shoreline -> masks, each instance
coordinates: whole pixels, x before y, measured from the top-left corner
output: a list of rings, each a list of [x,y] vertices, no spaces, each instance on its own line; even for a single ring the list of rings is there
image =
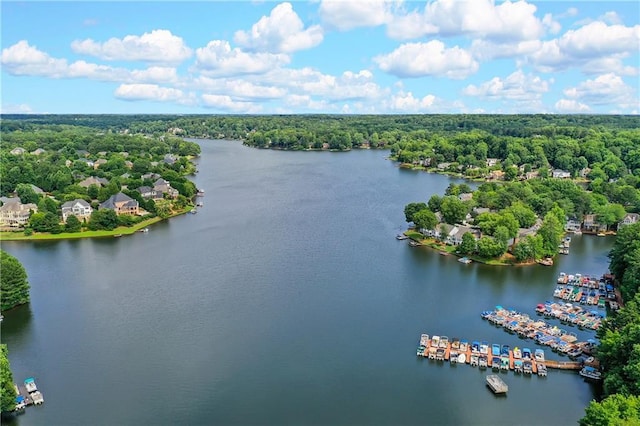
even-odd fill
[[[412,241],[413,241],[419,244],[415,247],[426,247],[448,255],[453,255],[459,258],[466,257],[474,262],[492,266],[515,266],[515,267],[536,265],[539,263],[535,261],[521,262],[509,261],[502,259],[486,259],[473,255],[462,255],[456,252],[456,246],[449,246],[443,243],[439,242],[432,238],[420,238],[415,231],[406,231],[402,234],[407,236]]]
[[[145,220],[130,227],[118,227],[113,230],[86,231],[74,233],[64,232],[59,234],[43,233],[34,233],[29,236],[24,235],[24,230],[18,232],[6,231],[0,232],[0,241],[42,241],[67,240],[89,238],[99,238],[123,236],[133,234],[153,224],[178,216],[189,213],[195,206],[188,206],[183,210],[172,214],[166,218],[155,217]]]

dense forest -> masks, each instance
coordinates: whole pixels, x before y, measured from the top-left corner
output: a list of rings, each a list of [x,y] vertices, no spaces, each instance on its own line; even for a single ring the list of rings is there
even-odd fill
[[[604,391],[605,399],[599,402],[594,401],[587,407],[585,416],[579,423],[584,426],[640,425],[640,223],[627,226],[618,233],[614,246],[610,254],[610,270],[615,276],[622,293],[625,304],[620,310],[608,317],[598,332],[600,343],[597,349],[597,356],[600,361],[604,377]]]

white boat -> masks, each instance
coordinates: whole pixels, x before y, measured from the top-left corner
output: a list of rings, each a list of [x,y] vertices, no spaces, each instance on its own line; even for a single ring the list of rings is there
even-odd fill
[[[463,258],[459,258],[458,261],[459,262],[466,264],[468,264],[472,262],[472,260],[466,257],[461,257]]]
[[[457,362],[462,364],[466,363],[466,355],[463,353],[459,353]]]
[[[25,387],[28,393],[36,392],[38,390],[34,380],[33,378],[27,378],[24,382]]]

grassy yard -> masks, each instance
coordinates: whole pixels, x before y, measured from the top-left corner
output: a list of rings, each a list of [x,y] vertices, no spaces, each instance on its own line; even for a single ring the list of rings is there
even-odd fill
[[[134,233],[155,223],[162,221],[163,219],[158,217],[154,217],[136,224],[130,227],[118,227],[111,231],[105,230],[91,231],[87,230],[82,232],[72,233],[65,232],[57,234],[34,232],[31,236],[26,236],[23,231],[17,232],[0,232],[0,241],[15,241],[19,240],[23,241],[42,240],[56,240],[69,239],[88,238],[111,237],[118,235],[129,235]],[[174,213],[169,217],[174,217],[189,212],[194,206],[187,206],[184,210]]]

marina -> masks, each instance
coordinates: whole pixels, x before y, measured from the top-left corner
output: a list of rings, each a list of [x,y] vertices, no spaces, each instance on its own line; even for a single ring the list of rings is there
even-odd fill
[[[593,346],[594,342],[579,342],[575,333],[570,332],[541,320],[535,320],[529,317],[529,315],[513,310],[507,310],[498,305],[495,310],[482,312],[482,318],[486,319],[495,325],[503,328],[510,333],[516,333],[520,338],[533,340],[537,343],[543,345],[548,346],[554,351],[574,357],[577,357],[585,353],[589,354]]]
[[[513,371],[517,374],[532,375],[537,375],[541,377],[547,377],[547,368],[574,369],[578,370],[582,367],[581,363],[572,363],[570,368],[559,362],[546,360],[543,349],[536,349],[534,353],[528,348],[514,348],[512,351],[508,345],[494,344],[490,345],[486,342],[474,341],[470,344],[465,340],[453,338],[450,342],[448,336],[421,334],[416,356],[442,362],[449,361],[451,365],[468,364],[472,367],[478,367],[483,370],[489,368],[495,371]]]

